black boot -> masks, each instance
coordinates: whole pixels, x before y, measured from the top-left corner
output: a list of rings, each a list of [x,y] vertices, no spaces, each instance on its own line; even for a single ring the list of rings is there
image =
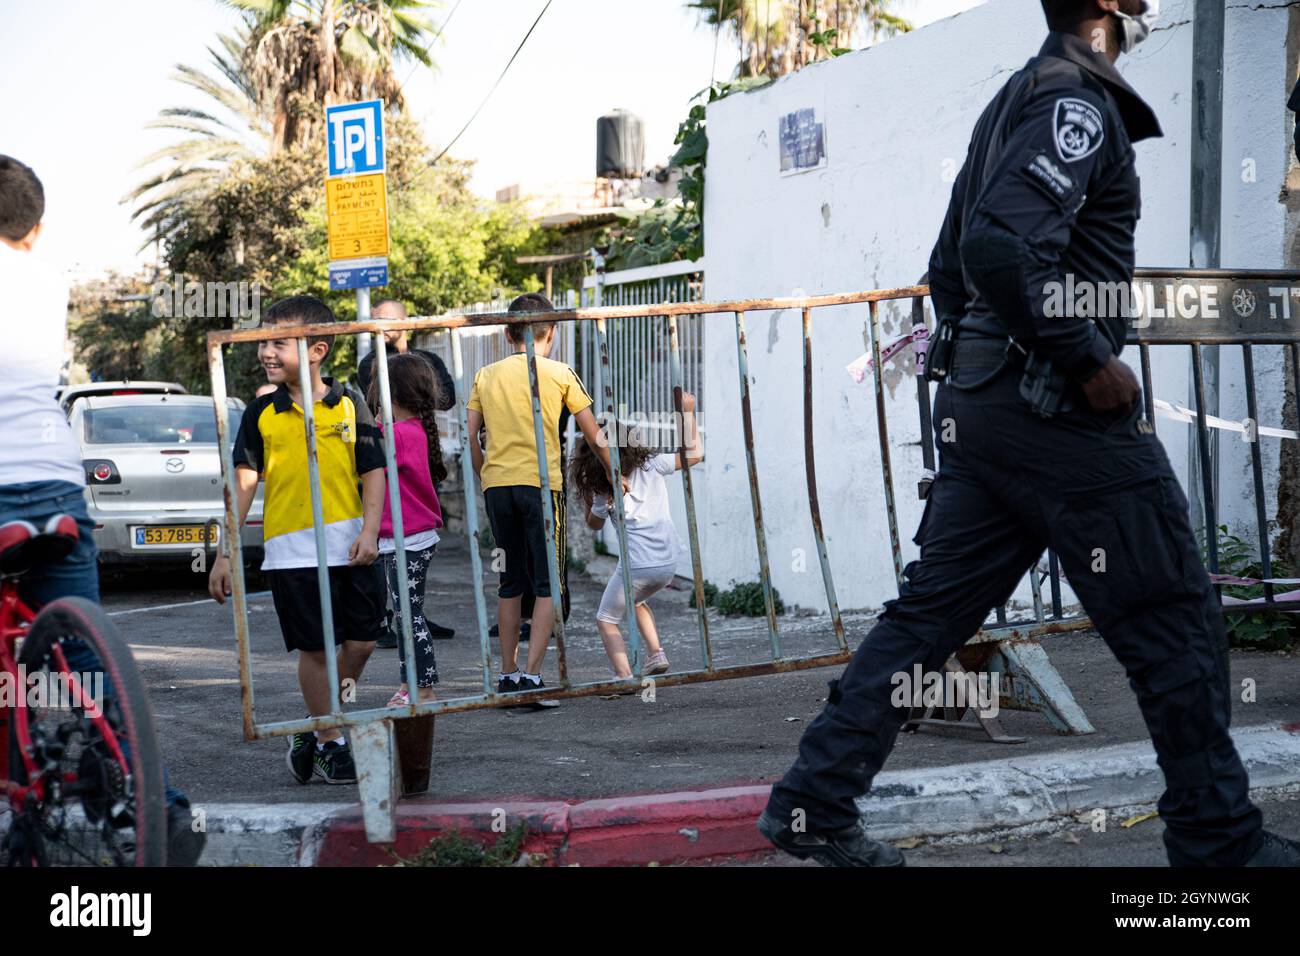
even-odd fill
[[[905,867],[904,855],[892,845],[869,839],[859,825],[853,825],[837,831],[809,832],[797,833],[766,809],[757,823],[758,829],[774,846],[800,859],[811,858],[823,866],[844,867]]]
[[[1286,838],[1264,830],[1262,845],[1244,865],[1249,867],[1300,867],[1300,842]]]

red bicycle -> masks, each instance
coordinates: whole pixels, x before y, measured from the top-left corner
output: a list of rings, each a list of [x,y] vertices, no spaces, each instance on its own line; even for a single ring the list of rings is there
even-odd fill
[[[127,644],[100,606],[80,598],[63,598],[34,613],[18,596],[18,579],[32,568],[67,557],[76,545],[80,529],[71,516],[55,515],[42,530],[23,520],[0,525],[0,796],[0,838],[0,863],[12,866],[154,866],[166,864],[167,838],[163,769],[147,694]],[[76,672],[68,659],[83,660],[88,649],[100,663],[94,671]]]

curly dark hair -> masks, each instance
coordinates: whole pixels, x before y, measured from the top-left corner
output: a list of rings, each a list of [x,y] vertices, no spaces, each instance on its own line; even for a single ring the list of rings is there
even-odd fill
[[[391,355],[388,360],[388,372],[391,402],[415,413],[423,425],[428,441],[428,454],[431,479],[436,486],[449,476],[442,456],[440,439],[435,413],[439,405],[440,393],[436,378],[427,360],[417,354],[409,352]],[[377,373],[372,376],[366,400],[377,420],[381,420],[381,409],[379,377]]]
[[[569,467],[569,476],[578,499],[589,507],[597,495],[612,495],[612,490],[604,463],[587,442],[581,441]],[[635,429],[620,429],[623,433],[621,442],[618,447],[621,474],[627,478],[637,469],[646,467],[649,460],[657,453],[655,448],[642,440],[643,436]]]

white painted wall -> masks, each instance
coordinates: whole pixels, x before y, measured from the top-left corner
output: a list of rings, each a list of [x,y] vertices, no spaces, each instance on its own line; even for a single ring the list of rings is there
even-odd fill
[[[878,46],[805,69],[760,91],[730,97],[709,107],[706,298],[710,301],[907,285],[923,273],[952,187],[944,171],[960,166],[977,116],[1010,75],[1036,53],[1046,33],[1038,0],[993,0],[978,8]],[[815,407],[820,500],[841,607],[875,607],[896,593],[889,548],[871,386],[854,384],[843,367],[863,352],[864,307],[818,311],[814,333]],[[1297,27],[1294,8],[1236,1],[1228,9],[1223,260],[1226,267],[1284,267],[1286,216],[1278,197],[1290,165],[1290,116],[1284,105],[1296,69],[1288,60],[1287,33]],[[800,316],[792,313],[752,313],[748,327],[757,457],[774,582],[787,602],[825,609],[803,478]],[[1166,137],[1137,146],[1145,202],[1138,234],[1138,263],[1145,266],[1184,266],[1188,263],[1191,1],[1171,0],[1153,37],[1119,67],[1159,114]],[[717,317],[706,338],[707,444],[705,500],[701,502],[705,577],[720,584],[758,577],[738,401],[737,359],[733,323]],[[891,444],[900,525],[908,539],[921,515],[914,489],[922,467],[911,355],[887,371]],[[781,114],[814,105],[826,123],[828,167],[793,177],[779,176],[776,131]],[[1244,531],[1253,525],[1248,448],[1230,435],[1223,439],[1222,520]],[[1257,349],[1261,423],[1280,425],[1283,385],[1278,349]],[[1187,402],[1187,350],[1154,349],[1156,395]],[[1238,348],[1223,355],[1224,417],[1245,417]],[[1188,427],[1164,422],[1158,431],[1185,480]],[[887,342],[909,323],[908,303],[881,309]],[[1265,439],[1269,515],[1275,508],[1277,439]],[[1255,159],[1256,182],[1242,181],[1242,161]]]

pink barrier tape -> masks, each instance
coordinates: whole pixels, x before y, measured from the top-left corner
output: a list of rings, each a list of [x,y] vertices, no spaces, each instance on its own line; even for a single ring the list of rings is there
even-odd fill
[[[916,327],[906,335],[892,342],[882,350],[881,357],[882,364],[895,356],[909,344],[913,344],[918,366],[923,369],[928,346],[929,329],[922,325]],[[869,354],[865,353],[845,368],[857,384],[861,384],[865,379],[866,375],[874,369],[874,362]]]

